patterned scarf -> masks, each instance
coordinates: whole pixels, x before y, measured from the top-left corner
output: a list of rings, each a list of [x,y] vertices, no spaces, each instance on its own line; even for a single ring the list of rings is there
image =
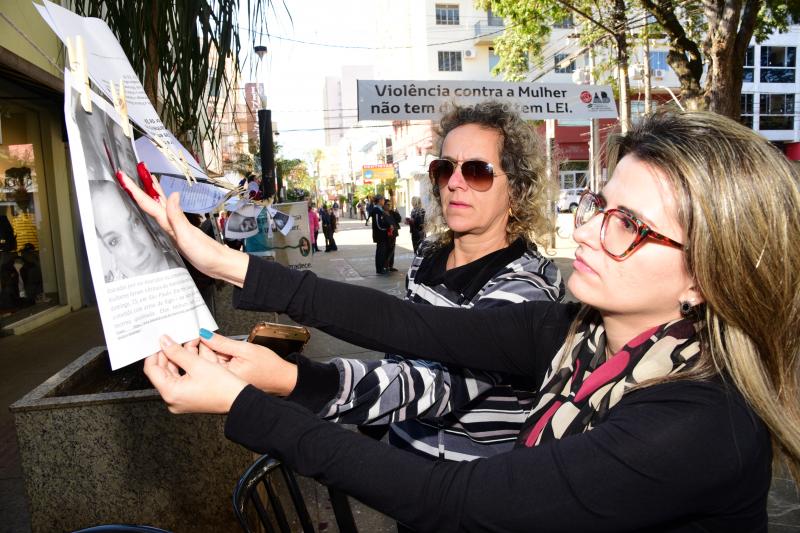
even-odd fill
[[[620,351],[606,359],[606,341],[605,330],[601,320],[588,321],[576,334],[570,355],[564,358],[565,344],[556,355],[540,389],[536,405],[519,435],[516,445],[529,447],[588,431],[606,419],[610,411],[630,388],[647,380],[672,375],[687,369],[700,351],[693,320],[679,319],[647,330],[628,342]]]

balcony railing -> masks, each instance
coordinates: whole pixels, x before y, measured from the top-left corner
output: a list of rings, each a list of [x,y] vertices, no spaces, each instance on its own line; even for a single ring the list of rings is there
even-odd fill
[[[487,20],[478,21],[474,26],[474,37],[476,40],[475,44],[490,44],[501,32],[504,27],[504,24],[502,19],[498,17],[492,17]]]

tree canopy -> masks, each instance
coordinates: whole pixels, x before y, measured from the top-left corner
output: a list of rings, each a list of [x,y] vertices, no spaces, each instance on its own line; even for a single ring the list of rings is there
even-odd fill
[[[510,22],[505,33],[497,39],[495,50],[501,58],[498,68],[510,79],[522,79],[528,72],[528,57],[541,66],[543,51],[552,27],[572,13],[581,29],[581,41],[589,46],[607,43],[616,48],[616,61],[622,60],[620,47],[627,47],[631,36],[643,27],[643,14],[651,17],[656,24],[655,34],[666,40],[670,48],[667,60],[680,80],[681,96],[687,107],[696,109],[705,108],[735,118],[739,117],[744,62],[751,39],[763,40],[774,31],[784,31],[792,21],[791,17],[800,15],[800,0],[683,0],[679,3],[674,0],[617,0],[602,5],[594,0],[480,0],[481,7],[490,9]],[[607,40],[603,33],[617,38]],[[614,17],[622,13],[624,20]]]
[[[260,42],[259,28],[266,30],[266,10],[273,5],[270,0],[139,0],[69,0],[70,7],[80,15],[102,18],[115,34],[139,77],[150,100],[158,111],[165,125],[184,143],[199,149],[201,140],[215,141],[214,133],[221,119],[220,112],[231,91],[239,89],[233,85],[240,70],[241,37],[244,33],[249,41]],[[240,3],[245,6],[249,28],[239,27]]]

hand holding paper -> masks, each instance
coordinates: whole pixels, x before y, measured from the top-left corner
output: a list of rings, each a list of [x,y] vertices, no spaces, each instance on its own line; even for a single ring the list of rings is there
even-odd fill
[[[159,392],[172,413],[227,413],[236,398],[247,383],[234,375],[217,362],[211,361],[177,344],[168,337],[164,335],[160,341],[162,350],[145,360],[144,372]],[[179,372],[179,368],[186,372],[182,376]]]
[[[149,196],[143,191],[127,176],[123,176],[126,186],[141,209],[156,220],[162,229],[169,235],[184,258],[191,262],[199,271],[211,277],[224,280],[241,287],[243,283],[249,261],[249,255],[229,248],[209,237],[201,230],[190,223],[180,208],[179,193],[173,193],[169,199],[165,198],[162,190],[155,179],[152,186],[158,194],[158,199]]]
[[[292,392],[297,382],[297,366],[283,359],[274,352],[266,347],[251,343],[233,340],[206,330],[201,330],[201,339],[186,344],[190,346],[198,345],[199,353],[202,357],[206,353],[213,354],[227,369],[243,380],[270,394],[285,396]]]

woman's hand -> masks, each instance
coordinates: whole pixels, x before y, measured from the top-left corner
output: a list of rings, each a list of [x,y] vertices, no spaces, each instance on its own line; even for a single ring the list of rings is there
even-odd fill
[[[190,223],[181,209],[179,194],[175,192],[167,199],[157,181],[153,179],[153,186],[159,194],[159,200],[152,198],[139,188],[135,182],[123,173],[122,178],[126,187],[141,209],[155,220],[159,225],[171,238],[182,255],[188,260],[201,272],[211,277],[224,280],[242,287],[250,258],[247,254],[232,249],[207,236],[204,232]]]
[[[265,347],[251,343],[233,340],[221,335],[216,334],[201,328],[199,339],[187,343],[187,349],[197,349],[199,355],[205,357],[216,357],[216,360],[241,379],[268,393],[283,396],[290,394],[293,390],[297,381],[297,366],[283,359],[271,350]]]
[[[230,372],[216,361],[214,357],[207,353],[200,355],[174,342],[166,335],[160,339],[162,350],[145,360],[144,371],[164,400],[172,413],[227,413],[239,393],[246,387],[247,383]],[[179,372],[179,368],[186,372],[182,376]]]

